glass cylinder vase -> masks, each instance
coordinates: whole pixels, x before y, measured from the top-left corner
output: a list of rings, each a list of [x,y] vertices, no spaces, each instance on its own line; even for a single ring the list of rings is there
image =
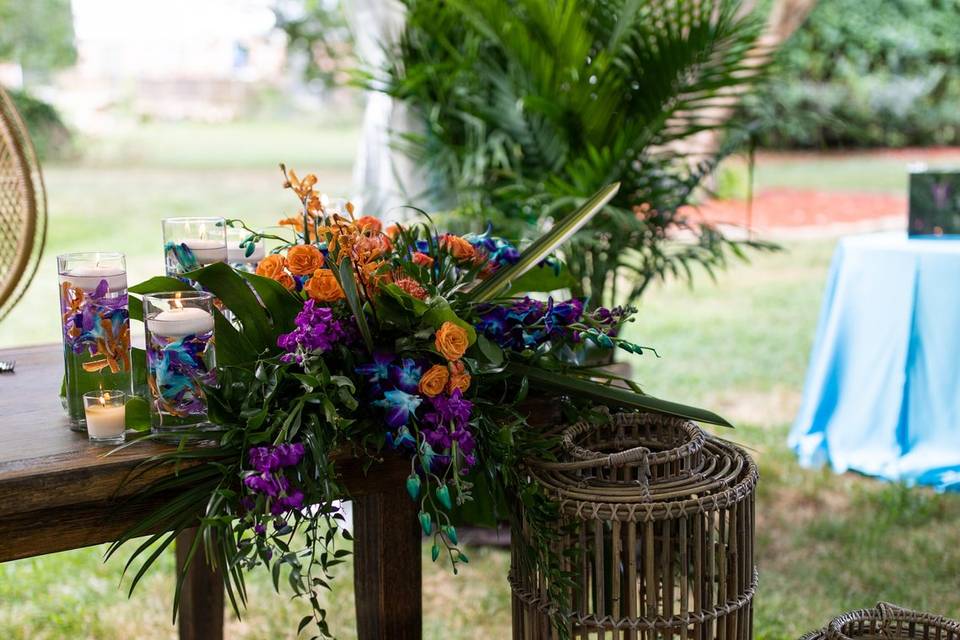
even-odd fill
[[[215,362],[213,297],[210,293],[201,291],[185,291],[152,294],[143,296],[147,355],[147,379],[151,401],[151,424],[152,432],[176,441],[187,431],[202,430],[212,426],[208,421],[206,399],[203,387],[215,384]]]
[[[130,391],[132,382],[130,347],[130,331],[125,254],[113,252],[66,253],[57,257],[62,331],[64,350],[64,405],[73,430],[84,431],[86,427],[83,397],[84,393],[104,388]]]
[[[164,242],[166,276],[180,277],[189,272],[217,262],[227,262],[228,256],[225,219],[218,217],[185,217],[164,219],[162,223]]]

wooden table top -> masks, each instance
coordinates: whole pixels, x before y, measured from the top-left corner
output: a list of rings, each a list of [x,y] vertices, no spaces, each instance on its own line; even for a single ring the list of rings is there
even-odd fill
[[[147,441],[105,456],[112,448],[90,445],[85,434],[71,431],[59,397],[63,366],[61,344],[0,350],[0,360],[16,360],[16,372],[0,374],[0,562],[13,559],[110,541],[145,513],[143,505],[135,508],[124,505],[122,498],[134,494],[170,471],[161,469],[130,475],[140,463],[165,449],[164,445]],[[409,470],[409,463],[391,456],[367,475],[363,471],[363,461],[343,457],[337,464],[351,496],[380,492],[388,486],[401,486]]]

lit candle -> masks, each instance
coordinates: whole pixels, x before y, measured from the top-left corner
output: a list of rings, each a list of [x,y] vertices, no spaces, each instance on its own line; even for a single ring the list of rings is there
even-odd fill
[[[191,239],[183,242],[186,246],[193,254],[197,263],[201,265],[227,261],[228,253],[225,242],[220,240],[204,239]]]
[[[194,307],[174,307],[168,310],[162,311],[153,317],[148,319],[147,326],[150,332],[154,335],[171,338],[181,338],[187,335],[199,335],[212,331],[214,327],[214,319],[212,314],[202,309]]]
[[[118,291],[127,287],[126,272],[114,266],[97,266],[80,266],[69,270],[63,274],[62,278],[70,282],[72,286],[79,288],[85,291],[93,291],[99,286],[102,280],[107,280],[109,291]]]
[[[89,439],[93,442],[116,444],[123,442],[125,429],[125,394],[119,390],[89,392],[84,395],[86,426]]]
[[[239,244],[228,246],[228,262],[232,264],[253,264],[261,262],[265,256],[265,248],[262,241],[255,244],[253,253],[247,257],[246,253],[247,247],[240,247]]]

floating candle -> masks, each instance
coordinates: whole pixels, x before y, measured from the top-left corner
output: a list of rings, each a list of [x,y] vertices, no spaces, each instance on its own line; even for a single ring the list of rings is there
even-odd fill
[[[115,266],[80,266],[69,270],[61,275],[61,280],[70,282],[72,286],[77,287],[85,291],[95,291],[102,281],[107,279],[109,291],[117,291],[127,288],[127,279],[125,271]]]
[[[225,241],[221,240],[203,239],[191,239],[183,242],[186,246],[193,254],[197,263],[203,265],[227,261],[228,253]]]
[[[163,311],[148,319],[147,326],[150,332],[155,335],[172,338],[180,338],[187,335],[198,335],[212,331],[214,327],[214,319],[212,314],[202,309],[194,307],[185,307],[183,308],[173,308]]]

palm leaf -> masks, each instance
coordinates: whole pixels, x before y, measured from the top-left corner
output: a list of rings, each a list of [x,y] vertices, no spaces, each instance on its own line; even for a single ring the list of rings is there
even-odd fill
[[[526,377],[531,386],[574,395],[579,398],[592,400],[599,403],[650,411],[726,427],[734,427],[727,420],[710,411],[634,392],[621,388],[599,384],[595,382],[557,372],[552,372],[522,364],[512,363],[507,366],[507,371],[519,377]]]
[[[541,236],[522,252],[517,262],[499,270],[490,278],[466,294],[470,300],[478,303],[490,300],[509,287],[511,282],[519,278],[551,254],[596,215],[616,194],[621,186],[618,182],[602,188],[577,210],[564,218],[545,234]]]
[[[366,320],[353,267],[353,263],[348,257],[339,262],[338,270],[340,283],[355,319],[368,351],[372,352],[374,348],[372,334]]]

